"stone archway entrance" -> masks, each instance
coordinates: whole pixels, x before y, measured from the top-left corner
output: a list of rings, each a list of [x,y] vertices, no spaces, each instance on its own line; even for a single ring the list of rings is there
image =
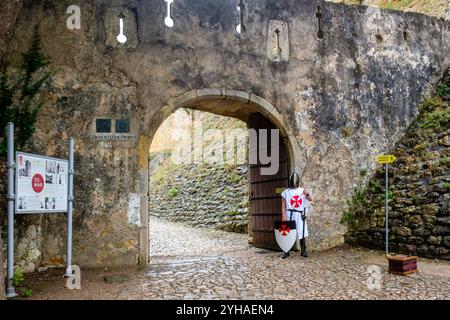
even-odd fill
[[[250,206],[249,235],[253,240],[254,245],[261,248],[276,249],[276,245],[272,229],[274,220],[279,219],[279,210],[281,199],[279,195],[280,189],[286,186],[289,169],[299,170],[302,166],[299,157],[299,147],[294,138],[291,130],[278,111],[270,102],[252,93],[242,91],[222,89],[198,89],[172,99],[153,116],[150,122],[148,133],[149,140],[147,145],[150,146],[157,130],[167,117],[178,109],[187,107],[220,115],[237,118],[247,123],[250,129],[278,129],[280,140],[280,161],[277,173],[263,177],[257,174],[261,165],[260,163],[254,164],[250,169],[249,179],[250,187],[249,202]],[[145,228],[141,237],[141,254],[147,264],[149,260],[149,229]],[[148,226],[149,220],[148,206],[144,204],[141,208],[142,221]],[[148,194],[148,184],[146,184],[146,194]],[[143,177],[148,178],[148,171]]]

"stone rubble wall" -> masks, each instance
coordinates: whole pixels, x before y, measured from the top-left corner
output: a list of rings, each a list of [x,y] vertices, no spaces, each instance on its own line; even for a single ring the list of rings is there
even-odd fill
[[[247,232],[249,199],[247,174],[248,170],[247,165],[201,165],[177,165],[165,169],[163,174],[159,173],[160,179],[150,179],[149,209],[150,215],[171,221],[184,223],[188,225],[214,228],[236,232]]]
[[[248,138],[246,124],[237,119],[194,110],[180,109],[169,117],[159,128],[152,141],[149,166],[150,173],[149,196],[149,214],[170,221],[180,222],[193,226],[200,226],[236,232],[247,232],[249,200],[248,179],[248,168],[245,163],[239,164],[208,164],[204,162],[200,164],[187,164],[192,162],[194,141],[181,139],[181,133],[190,133],[193,138],[195,131],[201,128],[202,136],[202,150],[205,157],[221,149],[224,155],[233,154],[246,157],[247,152],[247,145],[237,145],[225,142],[229,130],[237,129],[246,142]],[[176,164],[173,160],[173,154],[179,150],[186,150],[185,154],[177,154],[179,163],[185,164]],[[218,136],[207,133],[216,132]]]

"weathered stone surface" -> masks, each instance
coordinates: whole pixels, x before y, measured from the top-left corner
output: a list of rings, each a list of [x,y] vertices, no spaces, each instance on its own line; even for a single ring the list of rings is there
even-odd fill
[[[450,216],[446,216],[448,217],[438,217],[437,219],[438,223],[445,225],[450,225]]]
[[[440,236],[430,236],[428,239],[428,243],[429,243],[433,245],[437,245],[441,244],[442,240],[442,237]]]
[[[247,165],[178,165],[165,170],[164,179],[150,180],[149,210],[151,215],[167,220],[186,223],[192,226],[204,226],[237,232],[247,232],[248,218],[248,182],[247,178],[248,170]]]
[[[408,228],[404,226],[400,227],[396,227],[392,228],[392,232],[395,234],[406,237],[411,235],[411,229]]]
[[[121,282],[125,282],[129,280],[129,278],[127,275],[121,274],[117,274],[115,275],[105,275],[103,278],[105,282],[112,283]]]
[[[151,217],[151,263],[145,268],[114,268],[107,271],[102,268],[84,269],[82,276],[82,290],[67,290],[61,277],[61,269],[55,270],[51,268],[39,274],[36,280],[26,282],[27,286],[33,289],[33,299],[42,300],[65,299],[89,300],[101,298],[111,300],[117,299],[122,300],[179,300],[183,299],[206,300],[276,300],[280,299],[299,300],[331,299],[336,300],[364,300],[368,299],[389,300],[448,300],[450,288],[450,262],[422,258],[419,262],[420,272],[408,277],[402,277],[389,273],[384,252],[344,246],[321,252],[312,251],[307,259],[300,257],[300,252],[292,252],[290,257],[284,260],[280,259],[281,253],[255,248],[248,244],[246,235],[202,228],[196,228],[164,221]],[[371,289],[367,286],[371,274],[369,266],[379,266],[382,287],[378,290]],[[111,283],[104,282],[105,271],[109,274],[123,274],[128,276],[128,281]]]
[[[3,0],[0,4],[0,21],[2,21],[2,26],[0,29],[0,69],[3,65],[3,57],[8,47],[9,43],[14,31],[16,20],[22,8],[23,0]]]
[[[203,2],[188,0],[177,1],[177,7],[184,15],[175,16],[175,28],[167,29],[161,21],[166,9],[155,1],[130,1],[124,6],[136,14],[138,44],[136,48],[114,48],[107,45],[104,26],[114,25],[113,21],[105,21],[104,9],[114,6],[106,1],[78,1],[82,11],[82,30],[66,30],[63,15],[68,4],[64,1],[28,1],[19,18],[14,38],[8,48],[8,56],[14,65],[20,64],[20,54],[28,47],[32,29],[36,22],[40,22],[43,49],[56,73],[43,95],[47,99],[39,117],[37,132],[28,151],[60,157],[67,157],[67,140],[71,135],[77,139],[76,156],[74,231],[74,262],[84,266],[132,264],[146,260],[147,244],[140,235],[146,231],[148,215],[145,206],[141,205],[142,228],[128,223],[129,194],[138,194],[144,200],[148,193],[148,145],[154,132],[165,118],[159,111],[171,100],[195,89],[220,88],[250,92],[270,102],[284,119],[291,143],[301,145],[292,167],[298,169],[315,198],[314,209],[315,216],[311,218],[311,247],[328,248],[342,242],[345,229],[339,222],[347,196],[360,177],[361,168],[371,173],[375,167],[372,157],[393,147],[404,134],[417,113],[418,102],[449,64],[448,22],[421,15],[382,10],[381,20],[365,7],[322,3],[324,38],[321,42],[316,37],[316,3],[308,0],[279,0],[262,5],[258,0],[249,5],[247,32],[238,38],[234,32],[236,20],[236,0]],[[135,119],[139,140],[101,141],[89,137],[92,121],[97,117]],[[274,64],[266,56],[267,21],[272,17],[280,17],[289,22],[290,42],[290,61]],[[50,263],[54,257],[64,258],[65,220],[60,216],[46,216],[37,224],[46,226],[42,229],[41,264]],[[240,102],[226,99],[230,104],[208,104],[210,111],[223,114]],[[420,196],[415,203],[427,204],[434,199]],[[248,106],[239,105],[232,110],[247,110]],[[192,107],[207,109],[205,104],[196,104]],[[404,25],[408,26],[408,37],[404,38]],[[423,171],[423,178],[429,176],[429,172]]]

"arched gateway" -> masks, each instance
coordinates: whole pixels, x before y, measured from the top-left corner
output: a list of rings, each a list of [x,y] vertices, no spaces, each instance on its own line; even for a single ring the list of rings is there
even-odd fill
[[[74,196],[74,262],[83,267],[145,265],[148,261],[148,156],[151,141],[157,129],[167,116],[177,109],[186,106],[242,119],[252,127],[276,127],[285,144],[289,169],[299,171],[305,184],[314,196],[314,212],[310,220],[310,249],[327,249],[342,243],[346,227],[339,222],[353,188],[363,184],[377,166],[374,156],[392,149],[409,127],[418,111],[419,100],[449,66],[448,21],[422,15],[318,1],[300,0],[247,1],[244,13],[246,31],[236,36],[236,0],[209,1],[177,0],[173,27],[169,28],[163,23],[167,8],[162,1],[76,1],[82,12],[82,29],[70,31],[63,21],[67,6],[66,1],[35,1],[24,7],[18,19],[6,57],[15,66],[29,47],[33,26],[39,23],[43,53],[53,63],[48,67],[56,72],[42,94],[45,101],[36,126],[36,151],[58,157],[66,155],[66,137],[76,139]],[[51,215],[38,220],[20,216],[19,242],[40,248],[32,258],[19,252],[16,260],[32,269],[42,265],[64,265],[65,241],[65,225],[59,216]],[[275,209],[268,204],[270,199],[253,200],[254,210],[269,209],[259,214],[272,214]],[[122,14],[128,41],[125,45],[116,40]],[[267,229],[271,219],[260,219],[263,227]],[[274,26],[281,31],[278,48]],[[282,56],[275,60],[274,49],[281,49]],[[317,38],[319,20],[324,36]],[[263,198],[272,196],[254,193],[254,197]],[[267,244],[262,234],[257,243]],[[121,130],[119,123],[125,124],[125,130]]]
[[[160,125],[174,112],[180,108],[186,107],[217,114],[237,118],[247,123],[248,129],[255,129],[256,133],[260,129],[278,129],[280,138],[279,145],[279,158],[277,173],[269,175],[261,175],[260,169],[264,166],[258,157],[258,163],[249,164],[249,206],[249,235],[252,239],[255,246],[270,249],[277,249],[273,231],[273,222],[280,218],[280,208],[281,200],[279,188],[285,188],[290,170],[294,169],[298,171],[301,167],[300,150],[297,140],[292,138],[293,136],[291,129],[275,107],[268,101],[250,92],[234,90],[204,88],[190,91],[178,97],[169,100],[167,105],[163,107],[152,117],[147,134],[149,138],[148,146],[150,146],[153,138]],[[141,255],[146,256],[145,260],[148,261],[148,245],[149,233],[146,228],[141,235]],[[141,207],[142,222],[148,225],[149,217],[148,207]],[[139,173],[140,176],[148,177],[148,168],[145,174]],[[146,193],[148,193],[148,184],[143,183],[147,188]],[[268,139],[269,145],[270,149],[270,139]]]

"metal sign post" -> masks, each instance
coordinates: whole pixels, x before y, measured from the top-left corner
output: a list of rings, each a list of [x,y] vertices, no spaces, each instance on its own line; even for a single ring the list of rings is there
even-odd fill
[[[72,271],[72,224],[73,218],[72,220],[73,206],[73,187],[74,165],[74,139],[70,137],[69,144],[69,159],[68,182],[68,201],[67,224],[67,265],[66,272],[65,276],[68,277],[72,276],[73,272]]]
[[[389,217],[388,210],[388,164],[387,162],[385,165],[385,240],[385,252],[387,256],[389,253],[389,246],[388,241],[389,243],[388,235],[389,233],[388,218]]]
[[[7,198],[8,202],[7,221],[7,280],[6,297],[11,298],[17,296],[13,283],[14,271],[14,214],[67,212],[67,266],[65,276],[72,276],[72,242],[73,186],[74,164],[74,138],[69,139],[69,161],[49,157],[17,152],[15,163],[14,150],[14,124],[10,122],[7,126],[7,161],[8,175]],[[52,187],[47,191],[46,184]]]
[[[389,230],[388,217],[389,219],[388,208],[388,191],[389,193],[388,184],[388,169],[389,163],[393,163],[396,159],[397,158],[393,155],[382,155],[378,157],[377,161],[381,164],[385,164],[385,249],[386,257],[389,253],[389,242],[388,238]]]
[[[14,263],[14,208],[15,204],[14,181],[15,172],[14,151],[14,124],[10,122],[7,125],[7,160],[8,176],[7,197],[8,203],[7,210],[7,285],[6,294],[7,298],[11,298],[16,296],[15,289],[13,285]]]

